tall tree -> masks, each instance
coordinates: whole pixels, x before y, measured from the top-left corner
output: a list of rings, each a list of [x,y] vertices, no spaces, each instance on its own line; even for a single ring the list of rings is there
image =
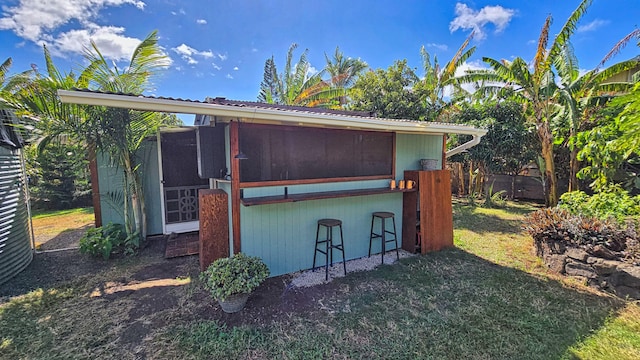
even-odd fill
[[[423,45],[420,51],[423,63],[424,77],[415,85],[414,89],[419,95],[424,103],[426,114],[426,119],[433,121],[444,121],[443,116],[446,112],[456,101],[463,90],[457,80],[456,73],[464,63],[468,59],[472,56],[476,49],[476,46],[466,49],[474,35],[473,32],[461,45],[452,58],[446,63],[444,67],[441,67],[436,56],[433,57],[433,63],[430,55]],[[445,94],[447,90],[451,91],[451,96],[445,100]]]
[[[284,70],[280,75],[277,71],[273,57],[265,61],[265,71],[258,100],[276,104],[302,106],[330,106],[330,102],[331,98],[335,97],[335,91],[332,90],[329,83],[323,80],[320,73],[310,74],[311,66],[307,58],[308,49],[305,49],[295,64],[293,62],[294,51],[296,50],[298,45],[294,43],[290,47],[287,54]]]
[[[156,112],[141,112],[132,110],[97,107],[89,107],[87,117],[100,131],[96,142],[98,147],[109,154],[111,158],[121,167],[124,173],[123,186],[123,208],[126,228],[129,237],[146,237],[147,226],[146,211],[141,170],[137,156],[143,144],[144,139],[155,134],[163,123],[164,115]],[[104,91],[140,94],[148,89],[153,76],[168,66],[168,58],[158,44],[157,32],[153,31],[135,49],[127,66],[121,69],[106,60],[95,43],[91,41],[91,49],[84,54],[89,63],[88,69],[92,87],[97,90]],[[129,217],[129,206],[133,212]]]
[[[408,67],[406,60],[396,62],[386,70],[380,69],[368,71],[357,78],[351,91],[351,100],[350,109],[354,110],[374,112],[378,117],[402,119],[421,119],[423,115],[423,108],[420,103],[418,95],[411,89],[420,80],[412,68]]]
[[[487,57],[482,58],[491,67],[491,71],[477,71],[460,79],[462,81],[471,82],[482,81],[488,84],[497,83],[502,85],[485,85],[481,91],[508,93],[531,108],[531,122],[535,124],[537,133],[541,146],[541,155],[544,161],[545,192],[546,204],[551,207],[558,203],[557,188],[557,178],[554,159],[554,136],[550,120],[557,110],[553,101],[555,87],[552,66],[576,29],[578,22],[591,4],[593,0],[582,0],[578,6],[571,14],[549,47],[549,32],[552,20],[551,14],[546,18],[538,39],[537,48],[531,69],[525,60],[518,57],[512,62],[495,60]]]
[[[347,103],[347,98],[348,90],[353,84],[358,75],[368,67],[367,63],[359,59],[349,57],[345,57],[337,46],[332,59],[325,53],[326,66],[321,73],[327,73],[330,77],[328,81],[332,87],[338,90],[340,94],[337,100],[340,107],[344,107]]]
[[[565,44],[554,61],[554,66],[557,72],[559,83],[555,93],[560,103],[564,107],[562,115],[568,124],[568,139],[565,143],[569,146],[570,156],[568,191],[579,190],[577,176],[579,169],[578,148],[575,144],[577,134],[592,117],[598,109],[605,105],[608,100],[615,96],[628,92],[633,84],[629,82],[609,82],[613,75],[626,71],[638,66],[638,61],[634,59],[615,64],[603,70],[599,69],[631,39],[638,36],[640,30],[635,30],[617,43],[596,68],[581,75],[579,65],[570,42]]]

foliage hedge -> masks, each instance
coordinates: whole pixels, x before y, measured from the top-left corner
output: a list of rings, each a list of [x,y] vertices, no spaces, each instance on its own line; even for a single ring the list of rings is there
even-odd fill
[[[112,254],[119,253],[127,255],[131,255],[135,253],[139,246],[139,237],[137,233],[127,237],[124,227],[120,224],[110,223],[101,227],[89,229],[85,235],[79,240],[80,252],[89,254],[95,257],[101,257],[106,260],[110,258]]]
[[[200,274],[200,279],[213,298],[217,300],[224,300],[232,295],[244,293],[250,293],[260,285],[263,281],[267,279],[270,273],[268,268],[264,262],[258,257],[248,256],[243,253],[238,253],[231,257],[218,259],[211,264],[205,271]]]
[[[597,193],[591,196],[581,191],[568,192],[562,195],[560,199],[559,208],[564,209],[574,215],[580,215],[588,217],[593,217],[602,220],[612,218],[623,224],[627,220],[640,218],[640,195],[631,197],[627,191],[623,189],[618,185],[614,185],[608,187]]]

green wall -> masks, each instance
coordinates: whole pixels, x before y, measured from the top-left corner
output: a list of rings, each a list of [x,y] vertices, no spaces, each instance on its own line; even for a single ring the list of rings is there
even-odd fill
[[[162,234],[162,217],[160,191],[160,184],[158,164],[157,142],[155,138],[146,140],[138,155],[142,164],[143,183],[147,213],[147,230],[149,235]],[[111,163],[107,154],[98,153],[98,175],[103,225],[110,222],[124,224],[121,205],[114,203],[109,193],[116,193],[121,192],[123,180],[123,176],[122,169]]]
[[[395,213],[398,238],[401,243],[402,209],[402,193],[384,194],[321,200],[313,200],[291,203],[250,206],[241,206],[241,225],[242,251],[250,255],[261,257],[269,267],[273,276],[310,268],[313,260],[317,220],[328,217],[342,220],[345,240],[345,253],[347,260],[368,256],[369,237],[372,211],[390,211]],[[442,151],[442,136],[398,134],[396,138],[396,179],[402,179],[405,170],[416,170],[420,168],[419,160],[425,158],[438,159],[441,163]],[[288,194],[355,189],[378,188],[388,186],[388,180],[360,181],[288,186]],[[284,186],[269,187],[244,189],[244,197],[251,197],[283,194]],[[380,249],[379,240],[374,245],[373,252]]]

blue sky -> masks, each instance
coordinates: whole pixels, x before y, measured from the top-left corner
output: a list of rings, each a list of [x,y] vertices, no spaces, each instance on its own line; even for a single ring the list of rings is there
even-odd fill
[[[533,1],[511,0],[476,1],[472,0],[449,1],[437,0],[394,1],[358,0],[354,1],[246,0],[200,1],[148,0],[2,0],[0,14],[0,61],[12,56],[14,72],[30,69],[30,63],[43,67],[42,44],[46,43],[55,56],[56,65],[65,71],[76,69],[82,64],[82,50],[93,38],[105,55],[117,62],[129,58],[134,47],[152,30],[159,30],[160,44],[171,59],[171,65],[155,82],[151,95],[198,99],[218,96],[242,100],[256,100],[263,73],[265,59],[274,55],[278,68],[283,69],[287,50],[292,43],[300,44],[295,58],[307,47],[311,64],[318,71],[325,65],[324,53],[331,55],[338,45],[347,57],[361,57],[372,69],[389,67],[395,60],[404,59],[421,74],[420,46],[445,63],[473,29],[477,32],[472,44],[479,47],[465,68],[482,67],[481,57],[487,56],[499,59],[510,59],[518,55],[530,61],[535,50],[537,37],[547,15],[551,14],[554,19],[551,34],[555,34],[580,1],[576,0]],[[572,40],[581,68],[590,69],[596,66],[613,45],[639,25],[640,0],[594,0]],[[633,41],[610,64],[638,55],[640,50]]]

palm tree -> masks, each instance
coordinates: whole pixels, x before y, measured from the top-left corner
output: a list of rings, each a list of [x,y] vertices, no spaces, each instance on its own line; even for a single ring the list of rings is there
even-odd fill
[[[554,137],[550,122],[551,118],[558,110],[552,99],[556,88],[553,78],[552,65],[562,52],[576,28],[579,21],[593,0],[582,0],[578,7],[574,10],[560,30],[549,47],[549,30],[552,20],[550,14],[546,19],[539,36],[531,71],[527,62],[518,57],[512,62],[495,60],[484,56],[483,61],[490,65],[491,71],[476,71],[458,80],[462,82],[471,82],[482,81],[488,83],[480,91],[507,94],[511,94],[515,99],[525,103],[530,107],[532,115],[530,119],[535,126],[541,146],[541,156],[544,162],[545,201],[547,206],[554,206],[558,203],[557,188],[557,179],[554,160]]]
[[[328,81],[333,88],[338,90],[341,93],[338,98],[339,107],[344,107],[347,102],[347,94],[348,90],[353,84],[358,75],[368,67],[367,63],[359,59],[355,59],[350,57],[345,57],[337,46],[332,59],[325,53],[326,66],[321,72],[321,74],[328,73],[330,78]]]
[[[164,115],[156,112],[141,112],[132,110],[97,107],[90,107],[88,111],[88,120],[100,130],[96,140],[97,146],[107,153],[124,171],[123,188],[123,207],[126,229],[130,238],[146,238],[146,229],[147,223],[141,170],[137,156],[145,138],[154,135],[163,124]],[[89,74],[90,84],[95,90],[134,94],[140,94],[148,89],[151,79],[161,70],[168,66],[168,58],[162,51],[158,43],[157,31],[153,31],[136,47],[128,64],[124,69],[120,69],[106,60],[94,42],[91,42],[91,50],[86,51],[85,58],[90,62],[86,70]],[[129,216],[129,206],[132,210],[133,223]]]
[[[442,121],[442,116],[456,101],[457,95],[463,92],[456,78],[456,73],[466,60],[470,58],[476,50],[475,46],[467,49],[469,43],[475,34],[472,32],[466,40],[461,45],[452,58],[444,67],[440,67],[437,57],[434,56],[432,64],[430,55],[422,45],[420,52],[423,62],[424,78],[416,84],[415,88],[423,99],[427,112],[426,119],[434,121]],[[445,100],[445,90],[449,88],[453,88],[453,96],[450,100]]]
[[[578,63],[571,45],[568,41],[553,63],[559,79],[559,86],[556,90],[556,95],[560,104],[564,107],[563,115],[568,122],[569,132],[569,138],[567,143],[570,149],[570,171],[568,191],[578,190],[577,174],[579,170],[579,163],[577,157],[578,150],[574,143],[578,132],[597,110],[603,106],[614,96],[628,92],[634,84],[627,82],[612,83],[607,81],[614,75],[638,66],[638,61],[634,59],[615,64],[603,70],[599,70],[605,63],[609,59],[623,47],[627,42],[640,34],[640,30],[636,29],[616,44],[599,65],[592,70],[580,75]]]
[[[168,59],[159,46],[157,32],[153,31],[136,48],[128,64],[124,69],[120,69],[106,60],[95,43],[91,42],[91,48],[86,51],[85,57],[90,64],[81,70],[80,75],[76,77],[74,73],[62,73],[56,67],[46,46],[44,52],[47,74],[42,74],[35,69],[35,78],[22,90],[17,93],[19,99],[27,111],[38,118],[37,127],[42,133],[43,139],[40,143],[42,147],[51,139],[61,136],[66,136],[88,147],[90,159],[95,157],[96,147],[110,156],[124,172],[122,201],[124,218],[128,236],[133,240],[146,237],[146,217],[140,170],[136,156],[146,137],[154,135],[165,117],[162,113],[144,113],[127,110],[64,104],[58,100],[57,93],[58,89],[89,88],[93,90],[139,94],[148,89],[152,77],[168,65]]]
[[[284,71],[280,74],[278,74],[273,57],[265,61],[265,72],[258,100],[269,103],[277,104],[298,106],[321,107],[327,107],[331,105],[331,99],[336,98],[339,94],[336,90],[332,88],[330,82],[322,80],[322,73],[309,74],[311,66],[307,58],[308,48],[301,54],[297,62],[293,65],[293,54],[298,45],[294,43],[290,47],[288,51]]]

